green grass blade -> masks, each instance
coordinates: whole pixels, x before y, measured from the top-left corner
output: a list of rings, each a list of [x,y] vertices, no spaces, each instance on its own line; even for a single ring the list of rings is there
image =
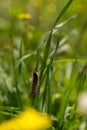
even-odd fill
[[[51,31],[47,40],[47,41],[44,54],[43,60],[40,73],[40,81],[42,79],[43,73],[44,70],[46,66],[46,62],[48,57],[50,47],[52,34],[52,31]]]
[[[41,52],[41,48],[42,50],[43,45],[46,41],[49,36],[50,32],[47,32],[42,38],[40,42],[40,44],[37,50],[37,57],[36,64],[35,71],[38,71],[40,60]]]
[[[33,53],[27,54],[23,56],[19,59],[17,63],[16,68],[18,68],[21,63],[26,59],[31,57],[32,56],[36,55],[34,51]]]
[[[65,21],[60,23],[53,28],[53,33],[51,34],[54,34],[59,30],[65,25],[72,20],[74,20],[77,16],[78,15],[74,15],[72,16],[68,19]]]
[[[60,13],[57,18],[53,26],[53,29],[57,23],[67,10],[73,1],[74,0],[69,0]]]
[[[63,63],[70,62],[74,62],[83,63],[87,62],[87,59],[75,59],[71,58],[73,59],[62,59],[54,60],[53,63],[55,64],[62,63],[65,62]]]
[[[73,68],[72,76],[69,82],[69,84],[66,91],[65,92],[63,99],[61,108],[60,113],[59,127],[60,128],[62,128],[63,123],[64,119],[65,110],[68,102],[69,97],[75,85],[77,76],[76,72],[74,72],[74,69],[76,68]],[[76,64],[76,63],[75,62],[75,64]]]
[[[47,92],[49,83],[49,69],[47,69],[46,73],[47,71],[47,73],[46,77],[44,90],[42,100],[42,110],[43,110],[46,99]]]
[[[54,58],[56,54],[57,50],[59,46],[60,39],[60,35],[58,35],[58,39],[56,45],[55,50],[53,50],[52,55],[51,53],[50,59],[49,68],[51,66],[54,60]]]
[[[43,98],[42,101],[43,99],[42,104],[42,109],[43,109],[46,98],[46,94],[48,93],[48,108],[47,106],[48,110],[48,113],[52,112],[50,111],[51,101],[51,95],[52,81],[52,75],[50,73],[52,72],[50,72],[52,68],[52,64],[57,51],[59,45],[60,37],[60,35],[56,44],[56,46],[53,52],[50,57],[50,62],[48,66],[47,67],[46,73],[47,75],[46,79],[45,86],[43,94]]]

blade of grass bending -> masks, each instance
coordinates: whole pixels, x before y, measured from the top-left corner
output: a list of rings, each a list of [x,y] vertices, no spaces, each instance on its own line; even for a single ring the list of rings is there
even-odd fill
[[[57,18],[53,26],[53,29],[57,23],[61,17],[62,17],[69,7],[73,1],[74,0],[69,0],[60,13]]]
[[[21,57],[18,62],[16,66],[17,69],[21,63],[26,59],[30,57],[35,55],[35,52],[29,54],[27,54]]]
[[[51,34],[54,34],[61,28],[69,22],[77,17],[77,14],[72,16],[71,17],[63,22],[60,23],[53,28],[53,33]]]
[[[72,2],[74,0],[69,0],[68,2],[62,10],[58,16],[51,31],[47,34],[48,36],[48,38],[45,50],[43,63],[41,68],[40,77],[41,79],[42,77],[42,75],[45,67],[43,66],[45,66],[48,55],[46,48],[47,50],[48,48],[48,53],[49,51],[49,45],[50,45],[52,33],[55,26],[59,20],[66,11]],[[42,43],[37,52],[37,61],[35,70],[39,69],[38,68],[40,56],[41,49]],[[48,43],[49,43],[49,44],[48,45]],[[47,46],[48,46],[48,47],[47,47]]]
[[[50,44],[53,30],[55,27],[55,26],[59,20],[63,15],[71,4],[73,0],[69,0],[65,6],[60,13],[57,18],[51,31],[48,38],[45,50],[44,54],[44,58],[43,63],[41,68],[41,72],[40,75],[41,73],[40,78],[42,78],[43,71],[45,67],[43,66],[45,66],[48,55],[49,51]],[[47,49],[49,50],[46,50]]]
[[[43,45],[48,37],[50,33],[50,31],[46,33],[41,40],[40,46],[38,47],[37,54],[37,60],[35,70],[36,72],[38,70],[40,58],[41,49]],[[76,18],[77,15],[74,15],[72,16],[67,20],[55,26],[53,29],[52,35],[58,31],[58,30],[70,21]]]
[[[60,13],[57,18],[52,29],[49,34],[49,35],[46,46],[44,54],[44,58],[42,59],[44,59],[42,65],[40,75],[40,80],[42,77],[43,73],[46,63],[46,61],[48,57],[49,51],[51,40],[53,30],[55,26],[59,20],[63,15],[66,11],[72,2],[74,0],[69,0],[65,6]]]

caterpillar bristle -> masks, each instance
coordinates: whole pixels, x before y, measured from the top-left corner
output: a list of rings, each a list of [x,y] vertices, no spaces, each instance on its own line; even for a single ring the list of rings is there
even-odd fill
[[[33,76],[32,87],[31,94],[34,96],[36,96],[38,89],[39,76],[38,72],[34,71],[33,74]]]

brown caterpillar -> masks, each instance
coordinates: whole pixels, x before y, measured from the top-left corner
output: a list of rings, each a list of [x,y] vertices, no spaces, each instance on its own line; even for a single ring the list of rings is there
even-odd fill
[[[34,71],[33,74],[33,76],[32,87],[31,94],[34,96],[36,96],[38,90],[38,86],[39,78],[38,72]]]

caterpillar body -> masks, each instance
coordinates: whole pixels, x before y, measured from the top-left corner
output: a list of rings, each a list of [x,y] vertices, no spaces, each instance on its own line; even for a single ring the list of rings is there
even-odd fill
[[[32,96],[36,96],[38,89],[39,76],[38,72],[34,71],[33,74],[32,89],[31,92]]]

